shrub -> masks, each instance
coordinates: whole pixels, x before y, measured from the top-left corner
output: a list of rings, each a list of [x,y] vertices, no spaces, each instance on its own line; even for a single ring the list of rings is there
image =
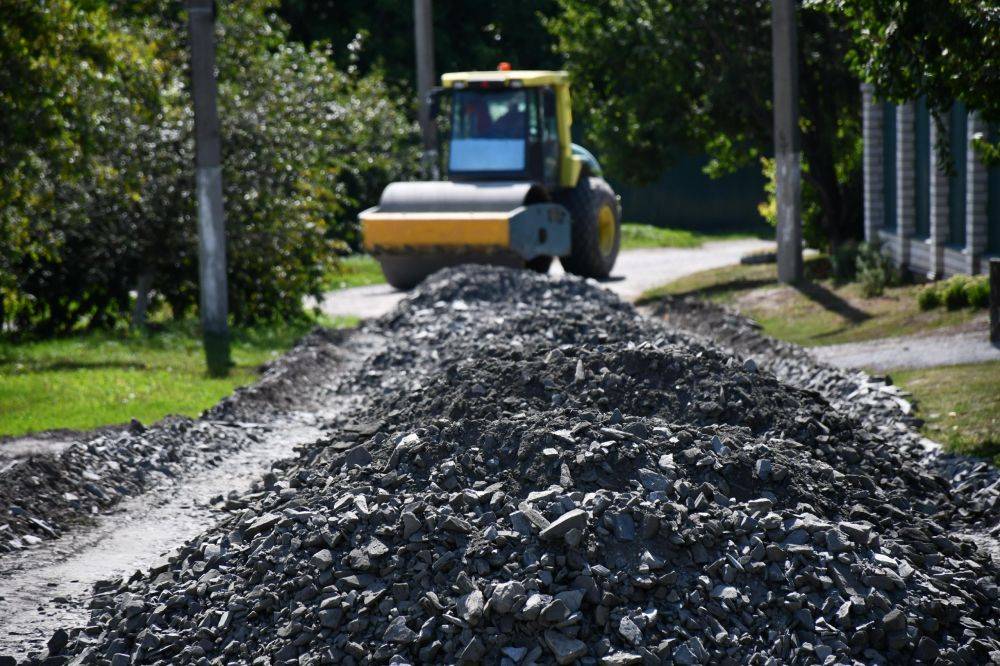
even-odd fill
[[[842,243],[833,249],[830,255],[830,261],[834,280],[840,283],[848,282],[856,278],[857,269],[858,244],[854,241],[848,241]]]
[[[949,279],[942,285],[943,299],[945,306],[950,310],[959,309],[969,304],[966,291],[967,277],[963,275],[956,275]]]
[[[941,297],[936,284],[929,284],[920,291],[917,296],[917,300],[919,308],[925,311],[933,309],[940,306],[941,302]]]
[[[168,303],[175,318],[183,316],[198,304],[198,273],[193,131],[185,18],[176,0],[109,0],[104,3],[75,3],[70,0],[15,0],[15,11],[0,24],[0,55],[10,71],[0,68],[0,249],[0,330],[47,335],[84,327],[111,327],[125,322],[136,283],[151,284],[155,301]],[[287,40],[287,27],[272,15],[277,0],[219,1],[217,44],[230,311],[235,324],[300,317],[304,296],[318,293],[336,253],[357,240],[356,210],[375,200],[386,182],[415,173],[419,154],[407,101],[392,92],[377,73],[360,76],[336,69],[322,46],[308,47]],[[35,129],[23,120],[30,110],[50,110]],[[3,85],[20,77],[31,85]]]
[[[861,243],[858,247],[856,263],[856,273],[863,297],[868,298],[882,295],[886,287],[898,283],[898,273],[890,257],[882,251],[881,242],[877,241],[870,243]]]
[[[989,306],[990,294],[989,276],[977,276],[968,280],[965,286],[966,299],[969,305],[975,308],[985,308]]]

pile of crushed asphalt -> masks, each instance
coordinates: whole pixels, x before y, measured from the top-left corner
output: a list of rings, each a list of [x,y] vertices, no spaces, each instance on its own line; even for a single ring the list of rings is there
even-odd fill
[[[462,267],[439,272],[367,331],[386,340],[356,371],[336,380],[333,391],[364,391],[369,400],[348,423],[262,479],[227,518],[147,572],[98,586],[88,627],[54,636],[50,652],[83,663],[323,664],[328,663],[678,664],[893,663],[981,664],[1000,661],[1000,567],[966,534],[988,521],[988,489],[967,487],[919,460],[897,409],[888,428],[834,404],[806,382],[785,383],[753,359],[743,360],[697,336],[666,328],[589,282],[497,268]]]
[[[654,306],[654,314],[672,326],[702,336],[732,353],[752,360],[782,381],[821,393],[840,412],[857,418],[871,431],[879,433],[889,441],[900,455],[948,480],[951,490],[951,501],[957,504],[954,522],[973,525],[979,532],[991,537],[994,556],[1000,559],[1000,469],[981,459],[949,453],[920,435],[915,428],[923,422],[914,416],[914,406],[906,393],[893,384],[890,376],[872,376],[862,371],[845,370],[817,362],[808,350],[793,344],[771,338],[761,333],[759,324],[729,307],[686,296],[665,296]]]

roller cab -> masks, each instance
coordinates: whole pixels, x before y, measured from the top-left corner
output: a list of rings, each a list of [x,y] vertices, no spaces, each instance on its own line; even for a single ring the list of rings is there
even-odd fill
[[[552,259],[559,256],[567,270],[594,277],[606,277],[618,252],[620,213],[617,199],[602,178],[598,163],[588,152],[570,142],[570,105],[568,79],[565,72],[499,70],[495,72],[471,72],[444,74],[441,87],[434,92],[431,105],[435,119],[446,118],[448,131],[441,143],[445,180],[392,183],[384,190],[378,205],[359,214],[364,248],[380,262],[388,282],[398,288],[409,288],[441,267],[463,263],[486,263],[547,269]]]

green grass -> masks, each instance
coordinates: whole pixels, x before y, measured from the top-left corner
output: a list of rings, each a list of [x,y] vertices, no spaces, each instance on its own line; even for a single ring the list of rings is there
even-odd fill
[[[658,227],[652,225],[626,222],[621,225],[621,249],[632,249],[666,247],[681,248],[696,248],[709,241],[738,239],[743,238],[754,238],[755,234],[738,232],[728,233],[706,233],[682,229],[674,229]]]
[[[737,265],[696,273],[645,293],[639,302],[649,302],[665,294],[687,294],[734,306],[741,312],[759,322],[767,335],[806,346],[837,344],[913,334],[937,328],[959,325],[967,322],[981,312],[968,308],[952,311],[943,309],[920,311],[916,298],[921,288],[918,284],[887,288],[884,296],[866,299],[862,297],[858,283],[838,284],[827,278],[828,262],[822,256],[806,259],[807,281],[796,288],[777,283],[775,264]]]
[[[379,265],[371,256],[364,254],[356,254],[339,259],[337,268],[327,275],[325,285],[327,289],[334,290],[385,283],[385,280]]]
[[[922,429],[926,436],[945,445],[950,450],[965,454],[991,458],[995,464],[1000,465],[1000,361],[983,363],[891,372],[894,382],[913,394],[917,402],[918,415],[926,421]]]
[[[170,414],[196,416],[238,387],[255,381],[260,364],[278,357],[315,324],[311,322],[234,331],[232,349],[233,369],[227,378],[213,378],[206,376],[203,348],[194,323],[184,322],[147,335],[134,334],[92,333],[47,341],[18,343],[0,342],[0,435],[18,435],[55,428],[84,429],[125,422],[134,417],[147,424]],[[318,322],[338,327],[356,324],[357,320],[343,319]]]

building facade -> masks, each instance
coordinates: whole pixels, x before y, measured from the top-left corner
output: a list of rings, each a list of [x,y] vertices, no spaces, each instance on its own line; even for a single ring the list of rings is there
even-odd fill
[[[975,112],[969,112],[959,103],[955,104],[945,121],[947,136],[939,137],[940,129],[922,100],[895,105],[878,100],[871,85],[862,84],[863,116],[864,231],[868,242],[881,239],[884,248],[901,267],[932,279],[946,277],[959,273],[975,274],[987,271],[989,257],[1000,256],[1000,167],[987,168],[980,160],[972,146],[973,139],[980,135],[996,139],[996,128],[987,128]],[[942,141],[947,144],[950,155],[942,155],[936,148]]]

